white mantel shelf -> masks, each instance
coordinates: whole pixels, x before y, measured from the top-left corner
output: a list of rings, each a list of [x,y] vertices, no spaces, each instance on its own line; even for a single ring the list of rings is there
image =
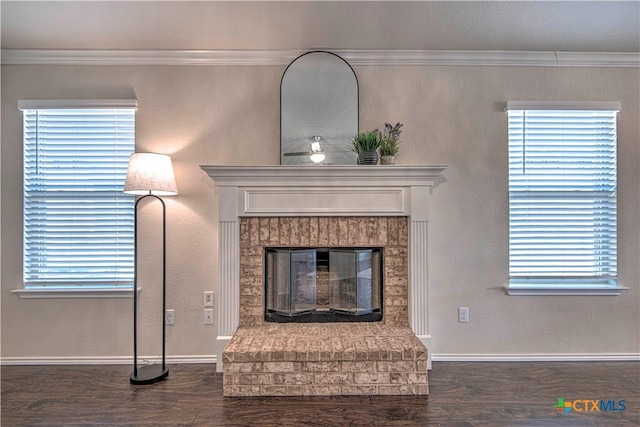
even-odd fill
[[[345,165],[327,166],[210,166],[204,165],[200,167],[215,181],[217,186],[271,186],[275,185],[288,186],[308,185],[337,186],[351,185],[355,186],[368,185],[422,185],[433,186],[442,173],[449,166],[445,165],[421,165],[349,166]]]
[[[418,337],[429,349],[431,338],[429,330],[428,295],[428,236],[429,202],[431,191],[443,180],[442,173],[447,169],[445,165],[387,165],[381,166],[201,166],[217,186],[218,208],[219,278],[219,296],[217,300],[218,326],[217,349],[217,369],[222,370],[222,351],[233,335],[239,323],[239,294],[240,290],[239,273],[240,267],[239,225],[241,217],[313,216],[405,216],[409,218],[409,323]]]

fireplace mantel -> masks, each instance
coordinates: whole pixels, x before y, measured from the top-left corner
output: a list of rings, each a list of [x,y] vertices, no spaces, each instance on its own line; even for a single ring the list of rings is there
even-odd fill
[[[429,196],[432,190],[441,180],[445,165],[394,165],[383,166],[200,166],[214,182],[218,190],[219,294],[217,303],[218,323],[217,352],[217,370],[222,371],[222,351],[238,327],[240,286],[239,281],[239,221],[240,217],[325,216],[405,216],[409,218],[409,323],[415,333],[428,348],[430,343],[428,308],[428,242]]]
[[[353,216],[406,216],[426,214],[426,201],[422,200],[437,183],[447,166],[332,166],[324,167],[300,166],[201,166],[214,181],[219,190],[219,220],[234,220],[239,216],[309,216],[313,215],[336,216],[346,215]]]

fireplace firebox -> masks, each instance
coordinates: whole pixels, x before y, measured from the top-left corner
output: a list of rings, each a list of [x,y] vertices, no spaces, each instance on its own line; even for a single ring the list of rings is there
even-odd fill
[[[332,322],[373,322],[382,320],[382,290],[383,280],[382,269],[383,257],[382,248],[273,248],[265,248],[265,321],[287,323]]]

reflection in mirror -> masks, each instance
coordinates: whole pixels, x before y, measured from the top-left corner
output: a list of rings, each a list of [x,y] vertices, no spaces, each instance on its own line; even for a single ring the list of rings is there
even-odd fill
[[[349,141],[358,131],[358,84],[356,76],[349,64],[340,57],[329,52],[313,51],[302,55],[294,60],[286,69],[281,81],[281,165],[355,165],[357,156],[349,147]]]

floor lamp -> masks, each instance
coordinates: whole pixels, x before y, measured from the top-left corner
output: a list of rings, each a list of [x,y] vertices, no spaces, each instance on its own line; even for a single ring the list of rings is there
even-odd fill
[[[166,207],[164,202],[159,196],[177,195],[177,190],[170,156],[153,153],[135,153],[130,156],[124,189],[124,193],[143,196],[137,199],[134,206],[134,287],[133,291],[134,309],[133,320],[134,336],[134,368],[130,378],[130,383],[137,385],[151,384],[166,379],[169,372],[166,366],[165,336],[166,328],[164,317],[166,310]],[[155,364],[138,367],[137,336],[138,286],[138,246],[137,242],[138,216],[138,206],[141,201],[149,196],[160,201],[162,205],[162,291],[162,365]]]

